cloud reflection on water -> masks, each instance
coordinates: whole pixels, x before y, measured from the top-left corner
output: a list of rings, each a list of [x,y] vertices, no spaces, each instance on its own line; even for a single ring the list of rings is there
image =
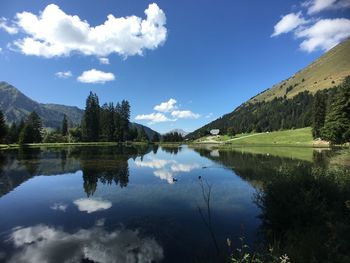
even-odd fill
[[[61,203],[54,203],[50,208],[54,210],[65,212],[68,206],[67,204]]]
[[[102,227],[95,226],[90,229],[81,229],[74,233],[64,232],[62,229],[40,224],[39,225],[22,228],[15,228],[10,235],[8,242],[13,243],[15,251],[8,260],[9,263],[42,263],[81,262],[82,259],[88,259],[95,262],[105,263],[110,262],[160,262],[163,258],[163,249],[154,238],[142,237],[138,230],[131,230],[123,228],[108,232]]]
[[[157,177],[158,177],[162,180],[166,180],[169,184],[173,184],[174,182],[175,174],[178,173],[188,173],[195,169],[198,169],[202,167],[197,163],[192,163],[188,164],[184,163],[181,163],[175,160],[171,160],[157,159],[152,157],[148,160],[137,160],[135,161],[135,165],[139,167],[145,167],[149,168],[154,169],[153,174]]]
[[[106,210],[112,207],[112,202],[111,202],[107,200],[97,199],[83,198],[79,198],[81,199],[74,200],[73,203],[78,207],[79,211],[90,213],[96,212],[102,210]]]

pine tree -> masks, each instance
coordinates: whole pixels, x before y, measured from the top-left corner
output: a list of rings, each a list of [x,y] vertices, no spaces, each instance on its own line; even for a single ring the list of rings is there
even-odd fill
[[[7,126],[5,119],[5,118],[2,111],[0,111],[0,144],[3,141],[7,134],[8,129]]]
[[[38,143],[42,142],[42,134],[41,136],[42,129],[42,125],[41,120],[38,114],[34,111],[35,112],[30,113],[20,133],[19,138],[19,142],[20,144],[29,143]]]
[[[332,143],[339,144],[344,143],[350,141],[350,75],[344,79],[345,80],[341,87],[339,93],[335,97],[329,108],[329,110],[326,116],[324,128],[322,130],[322,138],[326,139]]]
[[[123,100],[121,103],[120,116],[121,114],[121,128],[123,132],[123,139],[124,141],[128,139],[129,135],[129,131],[130,115],[130,105],[128,101],[127,100]]]
[[[324,95],[324,93],[318,92],[315,95],[314,99],[313,108],[313,122],[312,129],[313,137],[316,138],[320,138],[321,136],[321,130],[323,127],[325,122],[326,110],[326,99]]]
[[[6,139],[7,143],[11,144],[13,143],[17,143],[18,141],[18,130],[17,126],[15,122],[13,122],[10,127],[8,131]]]
[[[98,141],[99,139],[100,127],[99,123],[100,117],[100,111],[99,100],[97,95],[91,92],[90,93],[86,101],[85,114],[84,112],[83,123],[83,133],[85,140],[90,141]]]
[[[130,128],[129,132],[129,136],[128,140],[133,141],[135,141],[137,139],[138,135],[138,131],[136,127],[132,127],[134,128]]]
[[[115,125],[115,111],[113,103],[109,103],[108,105],[107,112],[107,135],[108,141],[114,141],[115,139],[114,135],[115,133],[116,126]]]
[[[64,114],[62,124],[62,131],[61,131],[63,136],[69,135],[68,134],[68,122],[66,114]]]
[[[119,102],[118,102],[115,107],[115,129],[114,136],[116,140],[116,141],[120,142],[123,141],[124,133],[123,134],[122,123],[121,110],[121,106]]]

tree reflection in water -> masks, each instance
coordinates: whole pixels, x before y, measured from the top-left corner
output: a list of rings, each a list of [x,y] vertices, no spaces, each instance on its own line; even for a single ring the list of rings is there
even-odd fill
[[[350,172],[348,167],[336,167],[330,166],[330,158],[335,153],[330,151],[313,152],[313,162],[304,161],[258,154],[243,153],[230,151],[220,151],[219,156],[211,155],[209,150],[203,149],[196,149],[200,154],[232,169],[235,173],[255,186],[257,190],[256,201],[262,212],[260,216],[262,220],[261,235],[257,242],[259,246],[255,249],[262,252],[262,259],[271,246],[277,255],[287,254],[292,262],[350,262]]]
[[[70,173],[74,173],[81,170],[83,174],[83,186],[87,196],[93,195],[97,188],[97,183],[118,185],[121,187],[126,187],[129,181],[129,170],[128,161],[131,157],[134,161],[137,157],[141,157],[155,149],[147,145],[138,146],[96,147],[70,147],[62,149],[58,149],[50,148],[43,150],[39,148],[23,148],[16,150],[7,151],[4,155],[0,154],[0,196],[4,195],[25,181],[37,175],[54,175]]]

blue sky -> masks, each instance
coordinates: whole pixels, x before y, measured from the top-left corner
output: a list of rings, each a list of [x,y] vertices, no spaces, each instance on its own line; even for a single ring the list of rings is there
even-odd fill
[[[176,127],[191,131],[229,112],[251,97],[303,68],[327,50],[350,35],[350,0],[264,1],[257,0],[245,1],[241,0],[199,1],[193,0],[159,1],[106,1],[37,1],[1,0],[0,5],[0,79],[10,83],[38,102],[74,105],[84,109],[85,99],[90,91],[97,92],[101,103],[126,99],[130,101],[132,109],[132,120],[149,126],[163,133]]]

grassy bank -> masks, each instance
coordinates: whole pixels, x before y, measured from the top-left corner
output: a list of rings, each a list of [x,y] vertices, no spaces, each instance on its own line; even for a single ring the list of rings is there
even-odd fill
[[[77,142],[73,143],[36,143],[20,145],[18,144],[0,144],[0,150],[11,149],[15,149],[25,146],[23,147],[32,148],[37,148],[44,147],[55,148],[71,146],[107,146],[128,145],[137,145],[156,144],[165,147],[177,147],[183,144],[182,142],[160,142],[156,143],[146,142]]]
[[[243,145],[247,144],[248,145],[292,145],[299,146],[297,145],[306,146],[313,146],[314,144],[311,129],[310,127],[305,128],[290,130],[278,131],[266,133],[261,133],[255,134],[249,137],[241,137],[236,140],[227,141],[230,144]]]
[[[209,136],[201,138],[193,142],[195,144],[219,144],[225,147],[230,146],[287,146],[320,147],[329,147],[328,143],[322,142],[314,141],[312,136],[312,132],[310,126],[305,128],[279,131],[259,133],[239,134],[235,136],[231,137],[226,135],[218,136]]]
[[[46,147],[55,148],[71,146],[116,146],[121,144],[126,145],[143,145],[148,143],[140,142],[122,142],[124,143],[116,142],[78,142],[76,143],[37,143],[20,145],[18,144],[10,144],[8,145],[4,144],[0,144],[0,150],[9,149],[16,149],[21,147],[34,148]]]

